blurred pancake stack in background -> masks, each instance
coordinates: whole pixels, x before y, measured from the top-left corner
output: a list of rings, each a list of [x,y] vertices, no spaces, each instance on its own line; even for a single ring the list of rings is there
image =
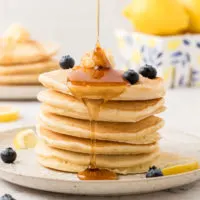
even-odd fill
[[[38,78],[41,73],[50,71],[58,69],[58,61],[52,58],[57,52],[59,48],[57,44],[51,42],[47,43],[41,43],[31,39],[28,31],[20,25],[14,24],[4,33],[2,38],[0,38],[0,86],[8,86],[11,88],[15,86],[21,86],[40,85]],[[12,93],[12,91],[9,92]]]

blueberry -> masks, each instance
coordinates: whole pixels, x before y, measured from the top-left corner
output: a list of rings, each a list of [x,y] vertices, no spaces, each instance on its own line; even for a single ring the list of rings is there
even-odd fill
[[[7,164],[12,163],[16,160],[17,155],[15,151],[11,148],[9,148],[11,147],[7,148],[1,152],[1,158],[4,163],[9,163]]]
[[[148,169],[156,170],[158,168],[155,166],[153,166]]]
[[[15,199],[9,194],[5,194],[4,196],[0,197],[0,200],[17,200]]]
[[[141,75],[150,79],[152,79],[156,78],[157,74],[157,70],[153,67],[149,65],[145,65],[145,66],[140,68],[139,72]]]
[[[146,174],[146,178],[158,177],[163,176],[163,174],[161,170],[161,169],[158,168],[154,166],[152,167],[150,167],[148,172]]]
[[[123,78],[129,82],[129,83],[133,85],[134,84],[138,82],[139,78],[139,77],[138,73],[131,69],[127,70],[129,71],[124,72],[123,77]]]
[[[66,56],[62,56],[62,58],[61,58],[59,63],[61,68],[65,69],[69,69],[74,67],[75,63],[75,60],[69,55],[64,55]]]

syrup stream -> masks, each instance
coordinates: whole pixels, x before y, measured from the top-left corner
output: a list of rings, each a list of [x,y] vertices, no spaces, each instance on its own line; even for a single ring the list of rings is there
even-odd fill
[[[81,180],[115,180],[117,177],[115,173],[105,169],[99,169],[97,168],[96,159],[96,154],[95,150],[96,146],[96,139],[95,135],[96,131],[96,121],[98,121],[100,111],[102,107],[106,102],[109,99],[105,98],[101,98],[103,99],[97,101],[97,99],[95,102],[78,95],[77,96],[78,92],[77,90],[74,91],[71,87],[70,91],[78,98],[82,100],[88,111],[89,116],[90,120],[90,133],[91,145],[90,162],[88,168],[82,172],[78,172],[78,178]],[[96,47],[94,53],[98,59],[99,57],[101,62],[102,63],[106,63],[106,65],[111,67],[109,61],[100,46],[99,38],[100,36],[100,0],[97,0],[97,38]]]
[[[97,45],[96,46],[100,45],[99,44],[100,38],[100,0],[97,0],[97,38],[96,36],[97,40]]]

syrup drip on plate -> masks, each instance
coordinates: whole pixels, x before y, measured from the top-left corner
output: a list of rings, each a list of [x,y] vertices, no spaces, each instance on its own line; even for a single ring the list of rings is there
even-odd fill
[[[95,149],[96,147],[96,124],[98,120],[100,112],[102,108],[107,101],[112,99],[122,94],[126,88],[128,84],[122,77],[122,73],[113,69],[109,60],[106,55],[104,51],[101,47],[99,41],[99,20],[100,0],[97,0],[97,40],[96,47],[93,53],[93,60],[95,61],[96,67],[94,68],[88,68],[77,66],[67,72],[68,83],[68,87],[73,95],[78,99],[82,101],[87,108],[90,120],[90,129],[91,149],[91,153],[90,162],[88,168],[82,172],[78,172],[78,178],[82,180],[113,180],[117,179],[117,175],[113,172],[106,169],[99,169],[98,166]],[[95,95],[97,100],[91,100]]]

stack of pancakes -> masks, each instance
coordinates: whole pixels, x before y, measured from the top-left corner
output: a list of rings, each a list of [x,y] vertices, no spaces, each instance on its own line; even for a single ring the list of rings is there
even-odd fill
[[[163,127],[164,122],[160,117],[153,116],[165,110],[163,98],[165,94],[164,84],[162,79],[158,78],[154,79],[145,78],[141,76],[138,83],[127,88],[121,95],[102,105],[100,111],[97,122],[95,124],[95,138],[97,139],[95,147],[96,159],[96,164],[98,168],[103,168],[108,169],[120,174],[137,173],[146,172],[151,165],[156,164],[162,167],[163,159],[166,155],[162,153],[162,160],[158,144],[160,137],[158,131]],[[41,110],[38,122],[37,131],[40,141],[35,148],[39,163],[46,167],[67,172],[80,172],[87,168],[90,162],[91,146],[90,117],[87,108],[83,102],[72,95],[68,87],[67,78],[67,70],[59,70],[42,74],[39,79],[44,86],[49,89],[38,94],[38,98],[42,103]],[[99,99],[97,94],[94,98],[88,99],[91,108],[97,106]]]
[[[6,32],[2,38],[0,38],[0,85],[38,85],[39,83],[38,78],[41,73],[51,71],[59,68],[58,62],[51,57],[57,53],[58,49],[58,45],[54,43],[40,43],[30,39],[30,35],[24,28],[19,25],[12,25]]]

